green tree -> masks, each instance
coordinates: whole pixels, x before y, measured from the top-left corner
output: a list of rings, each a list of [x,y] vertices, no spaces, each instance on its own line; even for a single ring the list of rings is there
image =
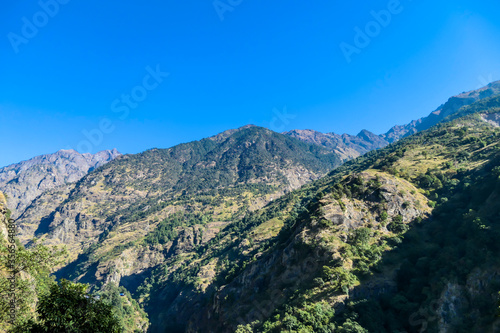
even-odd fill
[[[343,333],[369,333],[369,331],[364,328],[356,322],[350,319],[347,319],[345,323],[340,327],[339,328],[338,332]]]
[[[21,325],[26,322],[32,317],[39,295],[48,293],[51,285],[54,284],[54,278],[50,274],[52,268],[61,263],[63,256],[67,251],[52,247],[45,246],[34,240],[32,246],[28,249],[24,248],[18,241],[11,243],[5,239],[0,237],[0,330],[7,329],[6,323],[11,321],[8,315],[10,312],[10,303],[13,299],[11,295],[15,295],[15,320],[14,325]]]
[[[371,230],[368,228],[363,227],[354,231],[353,240],[354,245],[362,247],[366,247],[368,244],[371,237]]]
[[[338,267],[332,268],[324,265],[323,270],[324,276],[334,285],[335,289],[343,292],[346,294],[348,294],[350,288],[356,284],[357,280],[356,276],[344,268],[342,267]]]
[[[117,319],[113,313],[112,306],[88,294],[86,291],[88,287],[84,284],[75,283],[62,279],[59,284],[52,285],[50,289],[50,293],[41,297],[36,309],[38,316],[36,321],[30,320],[27,324],[17,328],[15,332],[63,332],[68,333],[91,332],[108,332],[113,333],[123,331]]]
[[[237,329],[235,333],[253,333],[253,330],[251,325],[249,324],[245,325],[238,325]]]

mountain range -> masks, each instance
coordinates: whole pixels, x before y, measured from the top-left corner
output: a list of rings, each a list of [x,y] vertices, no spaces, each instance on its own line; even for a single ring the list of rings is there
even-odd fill
[[[0,191],[7,193],[7,202],[17,220],[20,241],[30,248],[35,237],[50,245],[65,246],[69,250],[64,263],[55,268],[55,276],[89,284],[97,295],[110,286],[124,289],[119,311],[126,331],[177,332],[416,332],[428,329],[443,332],[495,332],[499,330],[497,295],[500,290],[500,263],[498,257],[500,174],[499,81],[480,89],[454,96],[428,116],[378,136],[364,129],[356,136],[300,130],[278,133],[251,125],[166,149],[152,149],[139,154],[121,155],[115,150],[90,155],[64,150],[0,169]]]
[[[44,192],[64,184],[75,182],[89,172],[121,155],[117,150],[113,149],[91,154],[81,154],[73,150],[61,150],[55,153],[38,156],[26,161],[7,166],[0,169],[0,190],[9,195],[8,203],[13,212],[14,217],[20,216],[26,207],[37,197]],[[411,122],[405,125],[397,125],[393,127],[385,134],[377,135],[367,130],[363,130],[355,136],[347,134],[323,133],[312,130],[293,130],[281,133],[305,142],[322,146],[332,151],[344,162],[362,155],[372,150],[381,148],[404,137],[432,127],[447,117],[457,112],[461,107],[469,105],[480,99],[500,94],[500,81],[496,81],[482,88],[454,96],[427,116]],[[229,130],[213,137],[212,140],[220,140],[236,130]]]

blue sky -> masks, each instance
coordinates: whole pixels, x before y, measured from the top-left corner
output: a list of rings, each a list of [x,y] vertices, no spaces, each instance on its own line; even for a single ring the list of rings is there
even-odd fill
[[[41,154],[69,148],[94,152],[115,147],[124,153],[135,153],[154,147],[163,148],[213,135],[224,130],[251,123],[279,131],[308,128],[328,132],[357,134],[362,128],[382,134],[395,124],[402,124],[428,114],[452,95],[479,87],[488,81],[500,79],[500,26],[498,1],[440,1],[416,0],[355,2],[345,1],[276,1],[249,0],[145,1],[117,0],[103,1],[59,0],[56,7],[53,0],[32,1],[4,0],[0,6],[0,138],[2,142],[0,167]],[[348,58],[342,51],[341,45],[350,47]],[[369,35],[355,39],[358,30]]]

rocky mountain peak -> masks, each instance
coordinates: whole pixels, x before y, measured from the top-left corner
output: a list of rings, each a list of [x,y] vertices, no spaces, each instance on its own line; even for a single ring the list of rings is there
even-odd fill
[[[370,140],[374,141],[376,140],[380,140],[380,137],[377,135],[365,129],[361,130],[356,136],[362,138],[366,140]]]

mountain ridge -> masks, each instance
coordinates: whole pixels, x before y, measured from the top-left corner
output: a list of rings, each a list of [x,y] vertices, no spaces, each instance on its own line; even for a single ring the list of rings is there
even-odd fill
[[[394,135],[392,143],[366,130],[355,136],[300,130],[279,134],[265,128],[251,125],[225,131],[214,136],[164,149],[154,148],[139,154],[122,155],[86,174],[77,181],[47,190],[37,197],[17,221],[28,237],[43,237],[48,244],[67,244],[70,254],[67,265],[58,268],[57,276],[88,283],[97,291],[110,283],[124,286],[147,310],[151,320],[151,331],[232,332],[241,324],[238,332],[277,332],[287,330],[346,332],[351,328],[373,327],[369,319],[372,312],[357,313],[359,307],[381,295],[395,298],[381,303],[378,318],[384,319],[387,310],[395,324],[389,331],[412,330],[405,321],[418,307],[429,305],[414,291],[424,287],[405,276],[420,276],[411,269],[412,265],[420,267],[438,253],[433,248],[446,246],[433,234],[447,228],[444,222],[464,224],[456,228],[458,234],[473,234],[494,250],[497,228],[490,218],[498,213],[493,202],[498,196],[495,180],[498,151],[500,99],[492,87],[449,99],[430,120],[412,123]],[[454,303],[448,294],[467,285],[450,279],[447,287],[438,283],[428,286],[443,312],[438,325],[452,329],[461,319],[446,309]],[[496,273],[476,264],[473,254],[481,248],[472,240],[467,244],[475,250],[462,249],[468,256],[460,265],[481,271],[476,279],[467,272],[466,278],[492,289],[486,277]],[[406,254],[405,232],[420,229],[433,242],[431,247],[418,248],[421,257]],[[399,257],[397,262],[378,268],[389,251]],[[479,203],[464,195],[471,187],[477,194],[484,190]],[[349,160],[364,150],[365,154],[341,165],[341,153]],[[443,208],[456,213],[452,219],[441,216]],[[485,292],[475,290],[467,298],[473,300]],[[412,311],[399,316],[395,311],[403,307]],[[454,248],[446,248],[441,265]],[[491,324],[484,317],[478,328]],[[440,278],[426,271],[430,281]],[[405,282],[412,283],[412,291],[405,290]],[[408,241],[419,239],[410,232]],[[490,307],[494,304],[489,299],[482,302]],[[421,129],[437,121],[430,129]],[[470,206],[478,212],[466,211]],[[342,310],[350,316],[342,317]]]
[[[500,81],[494,81],[484,87],[459,94],[451,97],[444,103],[428,115],[403,125],[396,125],[389,129],[386,133],[378,135],[364,129],[354,136],[349,134],[337,134],[333,132],[324,133],[310,129],[295,129],[282,133],[297,138],[305,142],[317,144],[323,146],[336,152],[343,161],[347,161],[360,156],[372,150],[379,149],[384,147],[407,136],[429,128],[444,120],[447,117],[459,111],[460,108],[467,106],[481,99],[500,94]]]
[[[84,153],[83,155],[73,150],[60,150],[55,153],[40,155],[27,160],[23,161],[0,168],[0,191],[4,192],[8,197],[8,204],[13,213],[13,218],[18,218],[34,199],[46,191],[65,184],[78,181],[82,177],[90,171],[100,166],[121,155],[116,149],[111,150],[106,150],[93,154]]]
[[[284,134],[309,143],[313,143],[330,149],[339,155],[342,160],[345,161],[358,157],[369,151],[384,147],[389,143],[385,140],[367,130],[362,130],[358,135],[354,136],[347,134],[338,135],[332,132],[324,133],[308,129],[304,130],[296,130],[298,129],[289,131],[282,133]]]
[[[190,214],[195,219],[206,220],[201,215],[213,217],[213,222],[206,232],[217,232],[216,226],[224,226],[232,219],[248,210],[257,209],[281,195],[325,174],[340,164],[338,157],[327,149],[276,133],[264,128],[253,126],[234,131],[217,141],[210,138],[183,144],[166,149],[152,149],[136,155],[123,155],[86,175],[79,181],[41,196],[40,202],[28,208],[18,221],[20,228],[25,231],[24,241],[34,236],[45,236],[49,244],[66,244],[71,251],[73,260],[94,244],[105,247],[120,241],[121,237],[117,230],[128,229],[130,242],[148,235],[147,230],[153,230],[161,221],[176,213]],[[120,275],[99,271],[104,280],[111,278],[119,283]],[[158,250],[151,250],[147,254],[158,258]],[[207,208],[199,210],[205,201]],[[173,245],[164,244],[165,250]]]
[[[448,101],[440,106],[434,111],[427,116],[412,121],[407,124],[394,126],[385,133],[379,136],[391,143],[407,136],[429,128],[435,125],[446,118],[448,116],[458,111],[462,107],[467,106],[481,99],[500,94],[500,80],[489,83],[489,84],[484,87],[459,94],[449,98]]]

